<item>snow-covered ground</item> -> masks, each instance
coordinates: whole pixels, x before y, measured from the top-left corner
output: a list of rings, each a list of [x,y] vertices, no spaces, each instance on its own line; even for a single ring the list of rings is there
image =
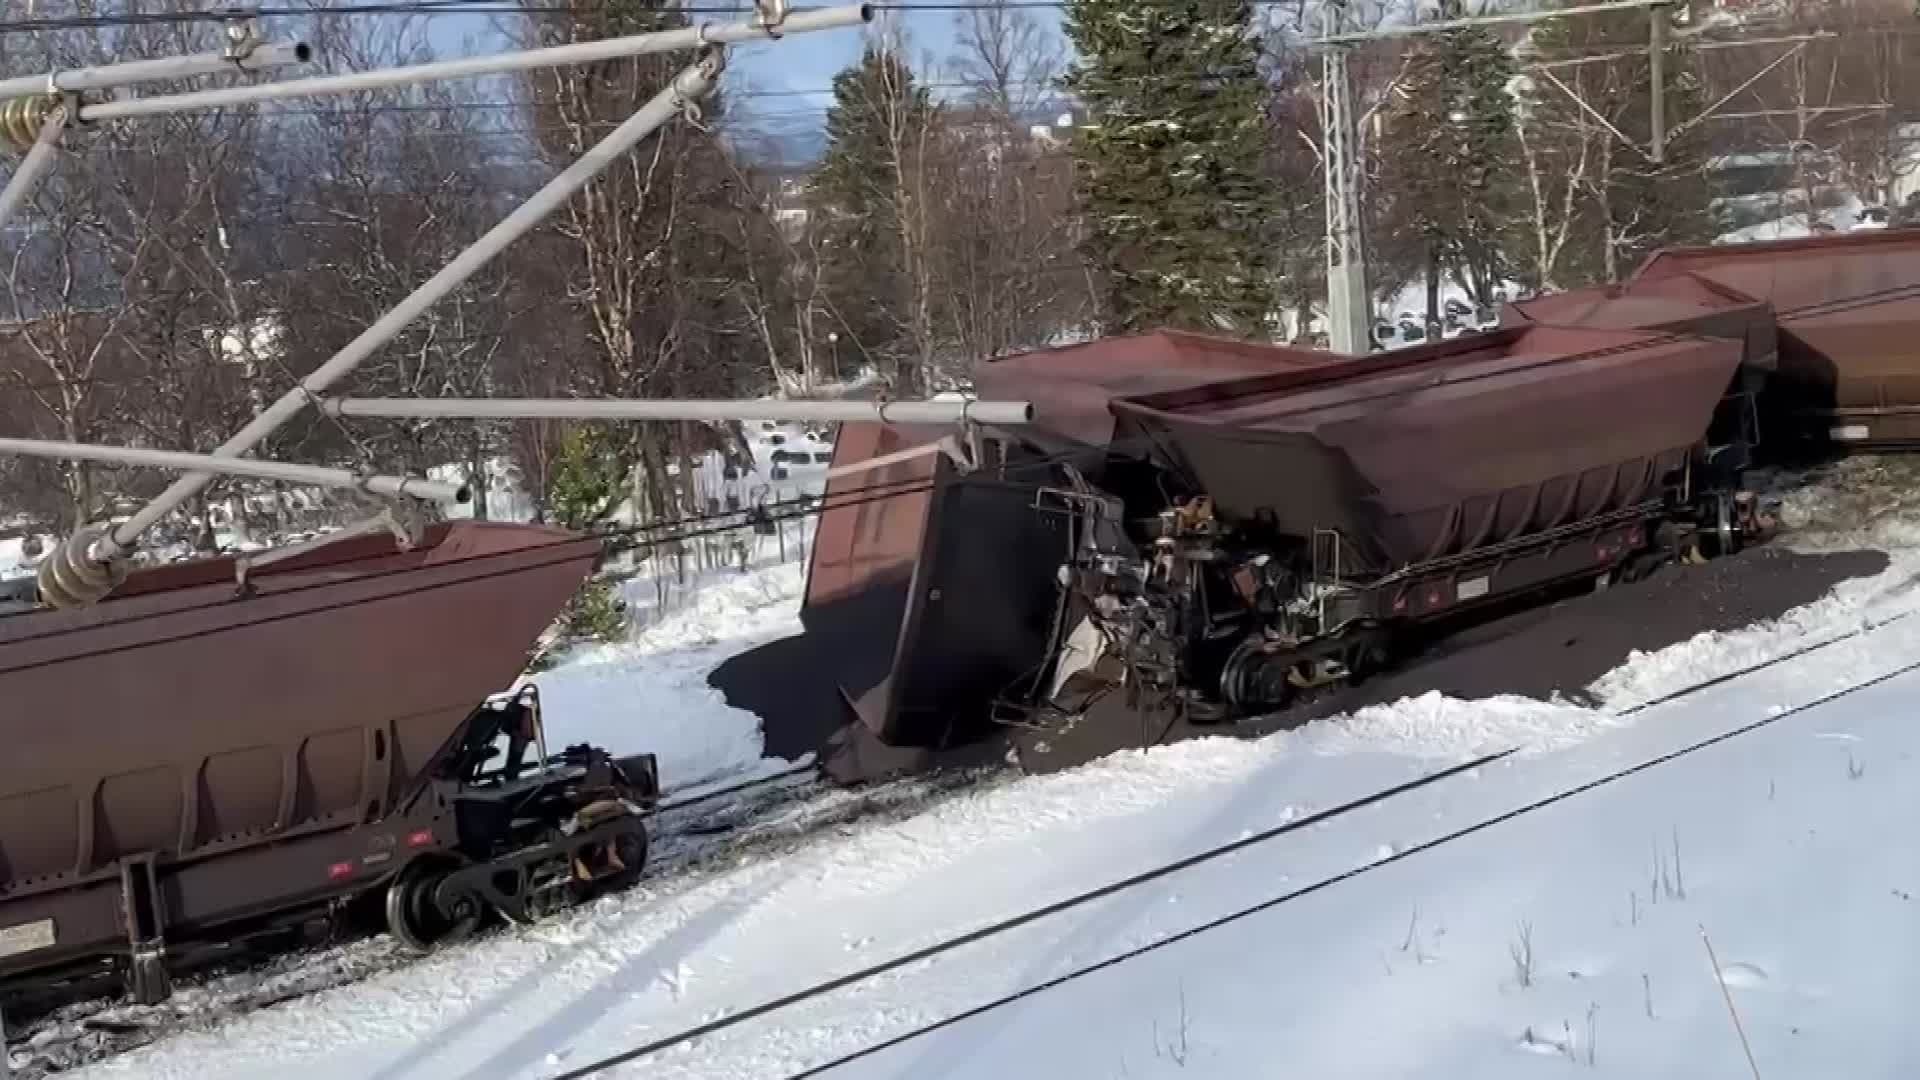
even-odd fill
[[[1852,193],[1843,193],[1835,205],[1810,212],[1801,211],[1783,214],[1777,217],[1723,233],[1714,240],[1716,244],[1735,244],[1805,238],[1814,235],[1817,227],[1837,232],[1884,229],[1888,227],[1882,209],[1871,207]]]
[[[1767,626],[1701,637],[1628,662],[1594,686],[1599,705],[1419,698],[1252,742],[1205,739],[948,797],[907,820],[847,827],[794,849],[688,878],[665,877],[581,911],[130,1053],[83,1076],[549,1078],[700,1025],[723,1025],[605,1074],[715,1080],[790,1076],[901,1038],[830,1071],[833,1077],[1529,1076],[1553,1067],[1632,1077],[1752,1075],[1701,934],[1704,927],[1762,1076],[1897,1076],[1914,1055],[1902,1009],[1919,878],[1898,837],[1920,809],[1920,732],[1907,719],[1920,699],[1920,676],[1894,674],[1920,660],[1920,533],[1910,466],[1844,465],[1839,478],[1871,490],[1794,496],[1786,509],[1811,546],[1873,544],[1894,554],[1889,568]],[[798,570],[774,566],[649,623],[632,645],[575,657],[541,679],[557,724],[560,697],[645,704],[593,722],[623,738],[715,708],[697,668],[738,641],[778,632]],[[734,1024],[755,1006],[1486,753],[1519,748],[1512,758]],[[753,740],[741,730],[680,754],[686,778],[743,760]],[[1609,781],[1610,777],[1759,722],[1767,725]],[[1779,662],[1667,702],[1662,696],[1770,660]],[[1028,995],[915,1037],[918,1030],[1027,991]],[[1164,946],[1084,975],[1074,974],[1159,942]]]
[[[659,596],[648,579],[630,581],[624,591],[639,625],[629,642],[582,647],[533,679],[540,689],[550,739],[558,746],[588,741],[617,754],[651,752],[658,756],[662,783],[672,789],[791,765],[783,761],[763,761],[760,722],[756,715],[730,707],[706,678],[725,659],[765,643],[800,632],[798,602],[805,578],[805,564],[797,560],[749,570],[716,572],[663,613],[650,606]]]

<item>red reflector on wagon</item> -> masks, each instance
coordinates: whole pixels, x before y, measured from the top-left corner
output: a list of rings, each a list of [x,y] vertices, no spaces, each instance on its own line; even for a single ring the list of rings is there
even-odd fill
[[[423,847],[431,845],[434,841],[434,835],[431,830],[419,830],[408,835],[406,839],[407,847]]]
[[[328,870],[328,874],[331,879],[338,880],[350,877],[355,873],[355,865],[351,862],[340,862],[331,865]]]

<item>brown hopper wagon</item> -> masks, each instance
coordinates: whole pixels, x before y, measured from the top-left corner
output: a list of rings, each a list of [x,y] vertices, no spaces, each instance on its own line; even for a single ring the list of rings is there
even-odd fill
[[[1125,681],[1133,710],[1169,707],[1214,720],[1278,707],[1300,688],[1349,677],[1388,660],[1396,630],[1558,583],[1640,571],[1684,551],[1729,549],[1757,526],[1749,505],[1707,464],[1708,430],[1745,361],[1764,359],[1766,335],[1752,324],[1753,302],[1696,282],[1657,317],[1729,330],[1737,337],[1530,325],[1363,358],[1166,332],[1045,350],[981,365],[975,379],[982,396],[1033,402],[1033,426],[975,431],[973,458],[932,450],[938,433],[867,424],[842,430],[835,465],[876,464],[836,480],[811,564],[804,621],[850,715],[886,744],[949,746],[1002,722],[1044,723]]]
[[[1717,410],[1707,436],[1710,459],[1719,467],[1738,470],[1751,464],[1762,437],[1760,405],[1769,378],[1778,368],[1778,337],[1772,305],[1695,273],[1681,273],[1543,295],[1502,306],[1501,325],[1510,328],[1545,326],[1606,330],[1645,330],[1728,339],[1742,343],[1741,364]]]
[[[417,946],[468,931],[492,912],[523,920],[558,902],[628,880],[643,866],[647,838],[639,812],[658,794],[651,758],[617,760],[586,746],[547,758],[534,691],[496,698],[518,678],[532,645],[598,562],[602,542],[549,528],[458,522],[434,527],[409,546],[386,534],[346,538],[256,566],[230,556],[135,571],[100,604],[66,610],[38,608],[0,617],[0,938],[0,979],[16,998],[125,978],[141,1000],[166,996],[170,971],[231,953],[249,935],[275,933],[371,896],[398,937]]]
[[[1778,321],[1779,367],[1769,380],[1763,416],[1773,425],[1766,438],[1790,438],[1812,446],[1902,447],[1920,445],[1920,229],[1861,230],[1774,242],[1671,249],[1655,253],[1636,273],[1632,287],[1690,275],[1770,304]]]
[[[871,423],[845,423],[837,437],[827,500],[811,554],[802,617],[817,662],[830,668],[836,703],[887,744],[929,746],[977,735],[996,708],[1001,689],[1029,675],[1050,646],[1055,571],[1071,553],[1067,518],[1035,511],[1035,483],[1053,483],[1063,462],[1096,479],[1124,483],[1107,461],[1116,420],[1108,405],[1117,395],[1174,389],[1251,374],[1330,363],[1330,356],[1165,329],[1018,355],[981,364],[974,375],[983,399],[1032,402],[1036,423],[1022,428],[1021,440],[989,439],[981,447],[998,465],[984,473],[963,468],[937,445],[952,429]],[[768,723],[812,724],[774,714]],[[813,714],[824,707],[796,702],[793,708]]]

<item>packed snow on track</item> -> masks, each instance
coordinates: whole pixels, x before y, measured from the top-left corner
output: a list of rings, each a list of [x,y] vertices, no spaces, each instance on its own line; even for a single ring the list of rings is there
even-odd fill
[[[1609,1076],[1748,1077],[1748,1045],[1762,1075],[1885,1075],[1912,1043],[1901,1011],[1920,882],[1897,839],[1920,811],[1920,732],[1907,720],[1920,701],[1920,614],[1920,527],[1906,475],[1844,499],[1818,487],[1788,499],[1802,545],[1879,546],[1891,564],[1775,622],[1635,656],[1591,688],[1597,707],[1509,698],[1467,702],[1431,696],[1373,708],[1260,740],[1203,739],[936,799],[905,819],[861,822],[776,851],[654,881],[541,925],[448,949],[422,962],[173,1037],[75,1075],[169,1078],[550,1078],[658,1043],[603,1073],[648,1078],[931,1077],[1529,1076],[1571,1066]],[[1517,754],[861,979],[847,977],[1100,887],[1281,827],[1491,751]],[[694,687],[705,656],[670,665],[613,649],[610,658]],[[747,756],[687,747],[685,777]],[[1841,482],[1877,481],[1861,464]],[[571,665],[542,679],[564,688]]]

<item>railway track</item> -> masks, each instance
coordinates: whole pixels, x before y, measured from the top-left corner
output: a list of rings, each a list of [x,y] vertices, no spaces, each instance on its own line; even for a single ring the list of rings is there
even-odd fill
[[[941,799],[1010,782],[1019,774],[1000,768],[944,773],[848,789],[826,783],[810,765],[719,787],[671,793],[651,814],[655,835],[651,871],[620,903],[649,903],[695,887],[747,859],[775,858],[801,849],[829,830],[908,819]],[[136,1006],[107,998],[72,1004],[8,1030],[16,1080],[35,1080],[108,1059],[179,1033],[216,1026],[242,1015],[399,970],[419,959],[380,936],[333,943],[274,956],[181,982],[174,1000],[155,1006]],[[1627,716],[1673,704],[1709,690],[1911,620],[1912,610],[1893,610],[1852,629],[1824,636],[1763,660],[1618,710]],[[831,989],[817,987],[788,999],[747,1008],[728,1016],[728,1025],[785,1008]],[[1130,887],[1220,855],[1213,851],[1098,891],[1098,895]],[[1392,790],[1373,793],[1307,820],[1317,824],[1403,792]],[[1019,926],[1097,897],[1092,894],[1011,920]],[[847,985],[920,958],[916,955],[848,976]],[[503,927],[458,947],[484,950],[498,935],[519,932]],[[671,1037],[645,1050],[648,1054],[704,1032]],[[603,1062],[566,1075],[582,1077],[618,1062]],[[1443,772],[1402,787],[1409,790],[1444,777]],[[1760,721],[1757,727],[1805,710],[1812,705]],[[956,941],[930,947],[934,953],[968,943]],[[1910,590],[1897,587],[1884,600]]]
[[[173,998],[156,1006],[138,1006],[111,997],[76,1002],[7,1027],[14,1080],[37,1080],[109,1059],[177,1034],[212,1028],[246,1014],[403,969],[421,960],[381,934],[289,951],[180,980]],[[1004,781],[1005,776],[958,773],[901,780],[852,791],[823,784],[811,768],[802,767],[712,790],[666,799],[651,815],[656,833],[649,874],[615,903],[646,903],[687,890],[749,858],[776,857],[804,846],[824,832],[857,824],[874,824],[909,818],[940,798]],[[503,926],[484,933],[457,948],[483,950],[502,935],[523,931]]]
[[[812,1080],[884,1051],[1056,989],[1095,974],[1330,889],[1385,868],[1818,709],[1871,688],[1920,673],[1918,659],[1786,709],[1770,712],[1667,752],[1638,761],[1348,869],[982,1003],[790,1074],[785,1080]],[[723,1017],[660,1037],[626,1051],[558,1073],[549,1080],[587,1080],[615,1068],[848,989],[940,955],[992,939],[1111,896],[1161,880],[1259,844],[1263,844],[1422,789],[1512,755],[1521,748],[1510,747],[1285,824],[1016,915],[765,1002],[732,1010]],[[1620,711],[1624,715],[1674,703],[1701,692],[1872,633],[1908,618],[1911,612],[1896,612],[1872,624],[1824,639]]]

